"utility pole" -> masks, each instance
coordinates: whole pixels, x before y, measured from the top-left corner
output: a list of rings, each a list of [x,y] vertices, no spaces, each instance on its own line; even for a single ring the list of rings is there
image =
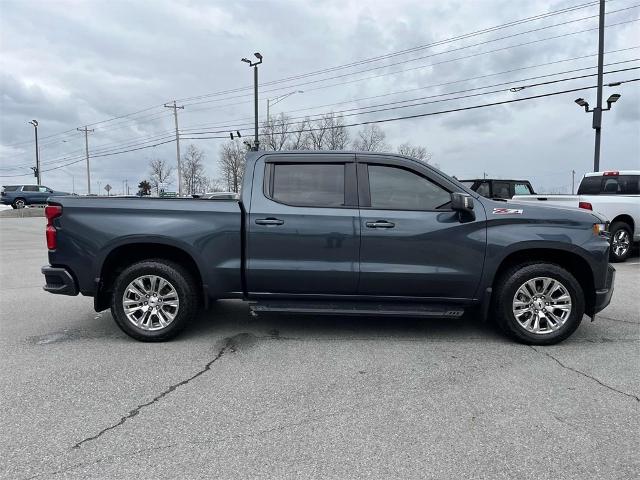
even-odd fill
[[[576,194],[575,193],[575,170],[572,170],[572,195]]]
[[[86,156],[87,178],[87,190],[89,196],[91,193],[90,169],[89,151],[88,142],[88,132],[94,132],[94,129],[90,129],[86,126],[83,128],[77,128],[78,131],[84,132],[85,136],[85,148]]]
[[[599,171],[600,159],[601,132],[602,116],[603,79],[604,49],[605,10],[605,0],[600,0],[599,5],[599,33],[598,56],[597,85],[597,103],[593,113],[593,127],[595,131],[594,160],[594,172]]]
[[[34,128],[35,134],[35,147],[36,165],[34,169],[32,166],[32,170],[34,170],[34,175],[37,179],[38,185],[41,185],[41,177],[39,157],[38,134],[38,121],[34,119],[29,122]]]
[[[182,196],[182,183],[181,160],[180,149],[179,132],[177,109],[184,109],[184,106],[177,106],[175,99],[172,104],[164,104],[164,107],[173,109],[174,113],[175,130],[176,140],[177,163],[178,173],[178,196]]]
[[[258,65],[262,63],[263,59],[262,55],[258,52],[255,52],[254,55],[258,60],[257,62],[252,62],[246,58],[242,58],[241,61],[246,63],[254,69],[254,138],[254,150],[257,151],[259,150],[259,144],[258,121]]]

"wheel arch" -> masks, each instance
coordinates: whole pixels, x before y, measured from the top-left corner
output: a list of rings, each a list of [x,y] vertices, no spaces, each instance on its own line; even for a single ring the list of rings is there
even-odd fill
[[[628,225],[631,229],[631,233],[632,237],[635,231],[635,224],[632,217],[630,215],[626,214],[621,214],[617,216],[611,221],[611,225],[616,222],[622,222]]]
[[[496,286],[506,271],[515,266],[520,264],[529,263],[533,261],[553,263],[569,271],[576,279],[584,291],[585,311],[587,313],[592,312],[594,308],[594,294],[595,290],[594,273],[587,261],[577,253],[565,250],[549,248],[535,248],[514,251],[505,256],[500,263],[496,271],[491,285],[492,291],[492,298],[495,291]]]
[[[206,302],[207,296],[203,294],[205,290],[202,273],[194,257],[185,249],[175,245],[154,241],[143,242],[137,241],[116,246],[106,253],[101,263],[96,280],[96,292],[94,298],[94,307],[96,311],[106,310],[109,306],[113,283],[119,274],[126,268],[132,264],[140,261],[152,259],[165,259],[178,263],[191,274],[199,287],[202,299]]]

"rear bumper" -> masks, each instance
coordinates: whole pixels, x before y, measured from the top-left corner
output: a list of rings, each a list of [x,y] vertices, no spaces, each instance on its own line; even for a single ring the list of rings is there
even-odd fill
[[[596,290],[595,294],[594,311],[593,313],[594,315],[599,312],[606,308],[609,304],[611,300],[613,293],[614,289],[615,273],[616,273],[615,268],[608,264],[605,288]]]
[[[45,275],[45,286],[42,288],[49,293],[74,296],[78,294],[78,286],[73,276],[67,269],[58,267],[44,266],[41,270],[42,274]]]

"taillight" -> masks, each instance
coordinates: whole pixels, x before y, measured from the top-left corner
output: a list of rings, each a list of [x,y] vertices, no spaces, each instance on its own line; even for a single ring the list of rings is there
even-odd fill
[[[592,204],[588,202],[579,202],[579,208],[583,209],[592,210],[593,210]]]
[[[57,232],[53,224],[53,220],[58,217],[62,215],[62,206],[58,205],[47,205],[45,208],[45,216],[47,220],[46,232],[47,248],[50,250],[55,250],[57,246],[57,240],[56,236]]]

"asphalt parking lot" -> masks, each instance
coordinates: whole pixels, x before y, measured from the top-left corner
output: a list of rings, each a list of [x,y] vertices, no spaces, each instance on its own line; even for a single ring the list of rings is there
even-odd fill
[[[108,312],[94,313],[91,298],[55,296],[43,292],[40,266],[46,263],[43,218],[0,218],[0,478],[44,478],[490,478],[637,478],[640,464],[637,447],[640,440],[640,262],[637,255],[625,264],[617,264],[616,290],[611,305],[592,323],[586,318],[572,338],[552,348],[517,345],[475,319],[419,320],[276,316],[249,318],[247,306],[237,301],[218,302],[175,341],[159,344],[137,343],[119,331]]]

